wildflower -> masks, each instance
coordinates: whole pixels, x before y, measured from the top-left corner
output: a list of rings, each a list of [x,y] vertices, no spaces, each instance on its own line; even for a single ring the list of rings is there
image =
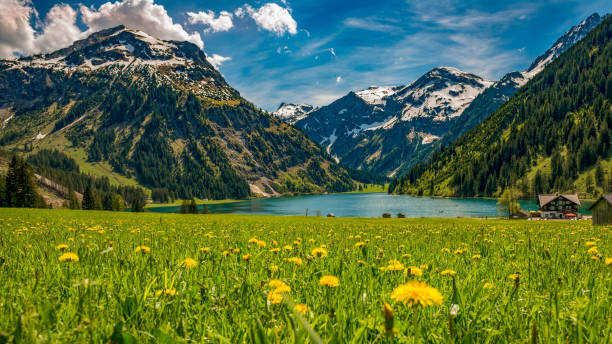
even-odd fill
[[[257,242],[257,246],[260,247],[266,247],[266,243],[265,241],[261,241],[261,240]]]
[[[357,264],[364,265],[366,264],[366,261],[365,260],[361,260],[361,259],[357,261],[359,263]]]
[[[58,258],[58,260],[64,262],[78,262],[79,260],[79,258],[77,254],[71,252],[67,252],[63,254]]]
[[[225,250],[221,252],[222,256],[226,257],[227,256],[231,253],[229,250]]]
[[[491,283],[487,282],[483,285],[483,289],[493,289],[493,285]]]
[[[327,275],[320,278],[319,284],[322,286],[330,287],[331,288],[338,287],[339,285],[339,280],[337,277],[329,275]]]
[[[440,250],[442,251],[440,252],[446,253],[450,253],[450,249],[448,248],[444,248]]]
[[[156,296],[162,296],[160,295],[171,296],[175,296],[179,294],[175,289],[171,289],[167,288],[168,289],[161,289],[156,291]]]
[[[313,249],[311,253],[314,256],[320,258],[324,258],[328,256],[328,253],[326,249],[321,247],[316,247],[318,248]]]
[[[591,247],[587,252],[590,254],[595,255],[599,253],[597,247]]]
[[[137,246],[134,251],[135,252],[148,253],[150,252],[150,248],[146,246],[142,245],[141,246]]]
[[[273,288],[277,288],[285,286],[287,286],[287,284],[281,280],[276,279],[272,279],[268,284],[269,287]]]
[[[285,260],[293,263],[299,266],[303,265],[303,262],[301,258],[295,257],[290,257],[292,258],[288,258]]]
[[[399,286],[394,289],[391,296],[395,301],[400,302],[410,307],[437,305],[442,304],[443,297],[437,289],[419,281],[412,281]]]
[[[210,248],[208,247],[202,247],[204,248],[200,248],[200,251],[204,253],[206,253],[210,252]]]
[[[400,257],[405,258],[410,258],[411,256],[411,254],[402,254],[402,256]]]
[[[192,268],[197,266],[198,264],[194,259],[190,258],[185,258],[181,263],[180,265],[183,267],[188,268]]]
[[[388,261],[389,266],[385,267],[381,267],[380,270],[385,271],[400,271],[404,270],[404,267],[402,263],[395,259]]]
[[[472,256],[472,259],[480,259],[482,256],[480,254],[476,254]]]
[[[68,245],[64,244],[60,244],[56,246],[56,249],[62,251],[67,250],[69,248]]]
[[[452,276],[456,274],[457,273],[453,270],[443,270],[441,273],[441,275],[450,275]]]
[[[270,250],[271,253],[276,253],[280,252],[280,248],[273,248],[271,249]]]
[[[242,258],[244,261],[249,261],[251,259],[252,255],[250,253],[245,255],[243,255]]]
[[[406,275],[409,274],[415,276],[422,276],[422,271],[419,267],[413,266],[411,266],[404,270],[404,274]]]
[[[279,267],[275,265],[272,265],[267,269],[271,272],[277,272],[279,271]]]
[[[269,293],[268,292],[267,299],[268,303],[271,304],[278,304],[282,302],[283,297],[282,293],[277,293],[273,291]]]
[[[283,249],[289,251],[290,251],[294,248],[293,247],[289,245],[285,245],[284,247],[283,245]]]
[[[596,245],[596,242],[594,241],[588,241],[584,244],[588,247],[591,247]]]
[[[358,242],[354,245],[359,248],[360,248],[364,246],[366,244],[363,242]]]
[[[510,273],[509,278],[515,281],[519,278],[520,275],[518,274],[511,274]]]
[[[241,251],[241,249],[240,248],[237,248],[233,249],[233,252],[236,253],[240,253]]]
[[[303,304],[298,304],[294,306],[294,311],[300,313],[305,316],[306,315],[310,312],[310,308],[307,305]]]
[[[591,260],[599,260],[601,257],[598,255],[592,255],[591,258]]]
[[[249,239],[248,242],[250,244],[257,244],[259,240],[253,237],[254,238]]]
[[[605,264],[608,266],[612,266],[612,257],[609,257],[605,258]]]

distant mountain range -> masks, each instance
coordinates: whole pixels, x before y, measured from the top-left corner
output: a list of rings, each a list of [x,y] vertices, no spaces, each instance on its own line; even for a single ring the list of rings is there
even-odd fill
[[[508,188],[517,188],[524,197],[534,197],[540,193],[563,192],[579,193],[581,198],[594,198],[599,194],[612,192],[612,63],[612,17],[608,16],[582,39],[578,38],[600,17],[591,17],[559,40],[551,50],[537,60],[522,76],[517,84],[527,82],[494,112],[424,163],[418,164],[401,177],[391,183],[389,192],[444,196],[498,196]]]
[[[161,40],[139,31],[119,26],[98,32],[68,47],[49,54],[0,61],[0,147],[27,153],[45,148],[58,149],[74,158],[84,171],[107,176],[119,183],[138,184],[150,188],[166,188],[177,197],[222,198],[243,198],[252,194],[267,195],[350,190],[353,186],[347,172],[324,154],[319,147],[298,130],[263,112],[242,98],[207,60],[205,54],[193,43]]]
[[[530,80],[561,54],[584,37],[604,19],[597,14],[593,14],[578,25],[569,30],[548,50],[534,61],[528,69],[522,72],[512,72],[495,82],[449,67],[435,68],[407,86],[371,87],[362,91],[352,92],[328,105],[318,108],[306,105],[296,106],[283,103],[274,115],[300,128],[339,162],[348,167],[391,177],[399,176],[415,164],[425,160],[444,144],[449,144],[486,118],[504,103],[522,86]]]

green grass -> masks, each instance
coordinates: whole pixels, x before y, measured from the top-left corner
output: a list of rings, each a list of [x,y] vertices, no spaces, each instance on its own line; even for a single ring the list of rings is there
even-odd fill
[[[91,343],[175,343],[286,343],[315,342],[318,335],[325,343],[527,343],[600,343],[610,337],[612,325],[612,266],[606,266],[605,257],[612,257],[612,227],[592,227],[589,221],[517,221],[453,219],[364,219],[230,215],[196,215],[7,209],[0,209],[0,342]],[[444,299],[440,304],[411,308],[390,297],[395,287],[416,279],[439,290]],[[269,282],[278,278],[290,287],[279,304],[268,304]],[[393,308],[393,335],[386,335],[382,307],[385,302]],[[332,288],[319,285],[319,279],[326,274],[338,277],[340,286]],[[78,254],[79,262],[62,262],[57,259],[67,251]],[[382,271],[394,259],[410,270]],[[303,304],[311,308],[303,317],[293,312],[292,304]],[[312,250],[324,244],[328,257],[313,258]],[[190,269],[180,266],[185,258],[193,258],[198,265]],[[593,242],[599,253],[589,253],[587,242]],[[141,244],[151,249],[148,253],[134,252]],[[297,265],[286,258],[301,258],[303,265]],[[64,253],[55,247],[61,243],[69,246]],[[440,273],[452,269],[456,275]],[[410,266],[420,267],[422,275]],[[508,277],[518,273],[516,281]]]
[[[365,184],[362,190],[356,190],[345,192],[346,193],[370,193],[383,192],[387,192],[389,184],[387,183],[383,186],[382,186],[378,184]]]
[[[221,204],[228,203],[241,202],[244,200],[234,200],[230,199],[222,200],[202,200],[195,198],[196,202],[198,205],[203,204]],[[160,203],[155,203],[148,204],[144,207],[146,208],[167,207],[177,206],[181,206],[183,202],[183,200],[175,200],[174,202]]]

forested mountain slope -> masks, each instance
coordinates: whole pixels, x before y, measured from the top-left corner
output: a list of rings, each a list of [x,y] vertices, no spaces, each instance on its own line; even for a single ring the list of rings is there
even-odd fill
[[[599,183],[601,189],[609,188],[609,177],[601,166],[607,166],[611,156],[612,133],[612,17],[608,17],[586,37],[560,56],[516,93],[495,113],[437,154],[427,163],[417,165],[404,176],[392,182],[389,192],[447,196],[495,196],[507,187],[516,186],[528,194],[559,191],[585,191],[584,174],[593,172],[594,183]]]
[[[242,198],[254,194],[270,195],[299,192],[345,191],[353,187],[347,172],[329,159],[321,149],[298,130],[261,111],[240,96],[207,60],[205,54],[196,46],[188,42],[162,41],[143,32],[120,26],[101,31],[56,52],[0,62],[0,146],[10,149],[36,152],[45,148],[61,150],[79,162],[83,170],[110,175],[119,183],[129,182],[151,188],[167,188],[175,197],[224,198]]]

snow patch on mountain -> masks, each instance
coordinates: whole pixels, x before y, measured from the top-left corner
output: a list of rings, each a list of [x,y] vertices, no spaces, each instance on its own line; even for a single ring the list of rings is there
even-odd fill
[[[307,117],[311,113],[319,108],[306,104],[295,104],[281,103],[280,107],[272,114],[286,123],[293,124],[302,119]]]
[[[372,105],[376,104],[377,105],[385,105],[385,101],[384,98],[391,96],[397,91],[398,86],[372,86],[367,89],[355,92],[356,95],[367,103]]]

